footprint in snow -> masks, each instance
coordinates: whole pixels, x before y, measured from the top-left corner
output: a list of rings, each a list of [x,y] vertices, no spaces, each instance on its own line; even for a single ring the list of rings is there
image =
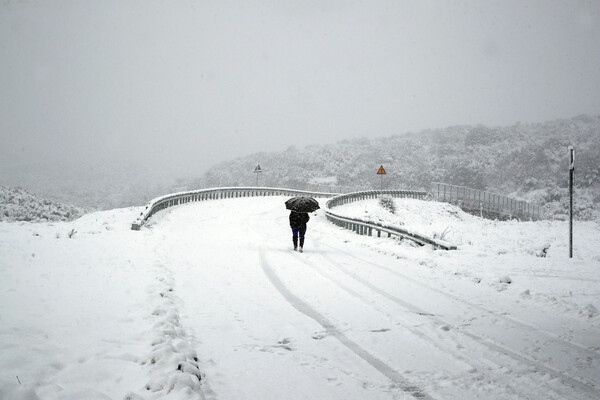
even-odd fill
[[[390,329],[388,328],[380,328],[382,329],[378,329],[370,330],[370,332],[377,333],[382,333],[390,331]]]
[[[329,336],[329,333],[327,332],[318,332],[314,334],[313,333],[312,338],[315,340],[321,340]]]
[[[285,338],[279,341],[278,341],[276,345],[270,345],[260,348],[260,351],[265,352],[272,352],[277,349],[282,349],[288,351],[294,351],[294,349],[291,344],[291,342],[289,338]]]

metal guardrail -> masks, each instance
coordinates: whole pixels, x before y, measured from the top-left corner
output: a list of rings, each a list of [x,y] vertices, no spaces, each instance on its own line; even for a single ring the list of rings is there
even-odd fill
[[[539,220],[544,218],[543,208],[538,205],[492,193],[455,185],[433,182],[432,184],[433,188],[432,193],[436,200],[449,203],[454,204],[466,211],[479,213],[483,216],[489,216],[490,214],[499,218],[519,218],[529,220]]]
[[[398,227],[359,220],[342,216],[330,211],[332,207],[357,201],[376,198],[384,194],[397,198],[406,198],[425,199],[431,195],[423,191],[398,190],[380,191],[368,191],[339,195],[335,193],[326,193],[277,188],[241,187],[232,187],[228,188],[214,188],[168,194],[151,200],[131,226],[131,230],[138,230],[156,213],[167,208],[192,202],[233,198],[239,198],[263,196],[290,196],[305,195],[315,197],[334,197],[326,203],[325,213],[328,220],[336,224],[353,230],[360,234],[372,235],[374,229],[380,237],[382,232],[387,232],[388,236],[395,235],[412,240],[422,245],[429,244],[437,248],[449,250],[456,249],[456,247],[444,241],[433,239]]]
[[[240,187],[232,187],[228,188],[217,188],[205,189],[175,193],[162,196],[151,200],[133,223],[132,222],[131,230],[138,230],[156,213],[162,210],[174,206],[194,202],[220,199],[250,197],[265,196],[290,196],[305,195],[315,197],[331,197],[337,195],[337,193],[328,193],[304,191],[298,190],[278,188]]]
[[[370,222],[359,219],[345,217],[332,211],[331,208],[341,205],[363,200],[371,199],[375,199],[382,195],[389,195],[396,198],[411,198],[424,200],[431,195],[423,191],[397,190],[393,190],[385,191],[369,191],[346,194],[337,196],[327,201],[325,209],[326,216],[329,221],[339,226],[352,230],[358,234],[372,236],[375,230],[379,238],[382,232],[386,232],[389,236],[394,235],[411,240],[422,245],[428,244],[440,249],[449,250],[456,250],[456,246],[445,241],[431,238],[425,236],[399,227]]]

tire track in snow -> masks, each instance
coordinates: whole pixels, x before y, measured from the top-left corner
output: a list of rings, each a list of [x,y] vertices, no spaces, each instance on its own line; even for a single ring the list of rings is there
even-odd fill
[[[348,338],[325,317],[298,297],[289,291],[268,263],[264,254],[263,249],[259,249],[259,253],[261,265],[265,274],[271,283],[282,296],[298,311],[320,324],[325,330],[328,333],[337,339],[345,346],[362,359],[397,385],[400,389],[418,399],[434,400],[431,396],[425,393],[418,387],[412,384],[405,378],[388,365],[364,349],[359,345]]]
[[[550,341],[559,342],[562,346],[568,347],[577,352],[582,351],[600,354],[600,348],[588,346],[575,341],[566,340],[554,333],[503,314],[497,313],[482,306],[465,300],[459,297],[436,288],[413,278],[407,275],[392,269],[354,255],[344,252],[340,249],[330,245],[321,242],[319,243],[337,251],[343,252],[344,256],[349,257],[383,270],[400,277],[414,284],[439,294],[473,309],[475,309],[495,318],[503,320],[510,324],[518,326],[535,333],[546,336]]]
[[[518,353],[502,345],[496,343],[489,338],[485,338],[462,329],[457,329],[457,332],[466,336],[495,352],[499,353],[511,358],[516,361],[531,367],[536,371],[542,371],[554,378],[560,380],[564,383],[580,391],[594,399],[600,398],[600,392],[593,383],[589,383],[570,376],[552,367],[546,365],[539,361]],[[375,292],[409,311],[430,316],[439,326],[453,326],[440,318],[424,310],[413,304],[400,299],[377,287],[364,279],[349,271],[328,256],[322,256],[342,272]],[[440,292],[440,291],[423,284],[421,285],[433,291]],[[378,265],[354,256],[350,256],[358,259],[373,265]],[[463,301],[466,305],[470,304]]]
[[[491,340],[461,329],[455,331],[468,337],[480,345],[514,360],[520,364],[533,369],[533,371],[547,373],[550,377],[560,380],[567,385],[594,399],[600,398],[600,393],[593,383],[589,383],[570,376],[539,361],[523,355]],[[414,304],[394,296],[350,272],[344,270],[345,268],[328,256],[321,255],[332,263],[337,268],[359,282],[373,291],[404,308],[404,309],[417,314],[426,315],[434,319],[439,326],[454,326]],[[456,300],[470,308],[477,308],[487,314],[501,318],[514,324],[520,324],[529,329],[537,330],[536,328],[526,324],[497,314],[482,307],[466,302],[435,288],[422,283],[398,273],[402,277],[431,291],[436,292],[449,298]],[[335,250],[337,254],[353,258],[376,266],[390,272],[394,271],[347,253],[340,249],[317,240],[317,242]],[[266,239],[265,233],[252,229],[258,234]],[[310,309],[308,305],[298,298],[293,297]],[[558,395],[559,389],[548,387]],[[569,394],[560,394],[564,398],[570,398]],[[574,344],[573,348],[579,350],[578,344]],[[265,257],[261,248],[261,260]],[[547,333],[554,338],[560,340],[557,336]],[[315,317],[305,314],[319,322]],[[539,331],[546,334],[546,331]],[[327,319],[323,320],[330,323]],[[314,313],[319,314],[313,310]]]
[[[365,304],[388,317],[393,319],[391,315],[375,307],[374,304],[359,293],[337,281],[327,274],[304,259],[293,257],[298,261],[315,271],[333,284],[339,287]],[[439,350],[462,362],[467,364],[472,367],[475,367],[472,360],[468,360],[463,356],[452,349],[446,348],[441,345],[440,341],[425,333],[418,329],[407,326],[403,327],[422,340],[429,343]],[[406,307],[410,308],[413,313],[425,316],[429,316],[433,315],[408,303],[404,303]],[[513,395],[519,398],[526,398],[519,395],[520,392],[515,387],[504,382],[500,383]],[[259,230],[252,228],[253,232],[265,240],[269,240],[269,236]],[[485,370],[486,366],[482,364],[477,364],[477,370]],[[567,399],[569,398],[557,394],[558,398]],[[342,251],[331,246],[326,246],[338,251]],[[402,301],[395,298],[392,300]]]
[[[599,353],[600,349],[587,346],[574,341],[568,341],[562,338],[558,335],[522,321],[490,310],[480,305],[469,302],[461,298],[424,283],[398,271],[392,269],[372,262],[348,253],[344,253],[344,255],[376,267],[383,270],[400,277],[408,281],[431,291],[435,292],[452,300],[463,304],[468,307],[478,310],[494,317],[510,323],[546,336],[552,340],[562,343],[564,346],[569,347],[576,351],[589,351]],[[334,250],[342,252],[342,250],[333,246],[319,242],[322,244]]]
[[[416,327],[411,326],[408,322],[403,328],[423,340],[429,343],[437,349],[466,364],[478,370],[485,370],[486,366],[480,362],[476,362],[472,359],[468,359],[448,346],[444,347],[441,340],[437,339],[431,335],[429,335]],[[312,264],[304,260],[298,260],[312,269],[336,286],[350,294],[378,312],[384,314],[390,319],[399,318],[377,308],[374,303],[359,293],[336,280]],[[504,387],[514,395],[524,399],[523,392],[508,383],[498,380],[494,380],[495,383]],[[425,313],[419,309],[411,311],[423,316],[432,316],[432,314]],[[390,295],[393,301],[399,300]],[[409,308],[413,305],[406,303]],[[566,396],[561,398],[567,399]]]

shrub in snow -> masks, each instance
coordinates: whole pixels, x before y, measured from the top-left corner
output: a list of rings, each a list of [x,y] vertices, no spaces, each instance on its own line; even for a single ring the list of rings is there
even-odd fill
[[[536,252],[536,256],[539,257],[546,258],[548,250],[549,250],[550,246],[549,244],[545,246],[540,250]]]
[[[447,227],[443,232],[439,233],[434,233],[433,236],[434,239],[446,240],[447,236],[448,235],[450,231],[449,227]]]
[[[379,199],[379,203],[382,207],[388,211],[393,214],[396,212],[396,208],[393,197],[389,195],[382,195]]]
[[[20,188],[16,188],[0,187],[0,221],[12,222],[17,221],[42,222],[53,221],[68,221],[73,220],[79,217],[83,214],[82,210],[65,204],[38,197]]]

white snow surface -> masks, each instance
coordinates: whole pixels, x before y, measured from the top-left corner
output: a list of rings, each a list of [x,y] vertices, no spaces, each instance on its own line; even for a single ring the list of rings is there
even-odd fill
[[[204,201],[160,211],[139,231],[130,231],[130,224],[143,208],[120,209],[88,214],[73,222],[0,224],[0,399],[474,399],[600,399],[600,275],[600,227],[594,222],[575,223],[573,260],[568,258],[568,225],[564,222],[497,222],[469,215],[448,204],[396,199],[396,214],[383,210],[374,199],[334,208],[337,213],[399,225],[432,237],[446,232],[445,239],[459,247],[456,251],[443,251],[392,238],[360,236],[329,223],[321,209],[310,218],[304,254],[293,252],[284,196]]]

